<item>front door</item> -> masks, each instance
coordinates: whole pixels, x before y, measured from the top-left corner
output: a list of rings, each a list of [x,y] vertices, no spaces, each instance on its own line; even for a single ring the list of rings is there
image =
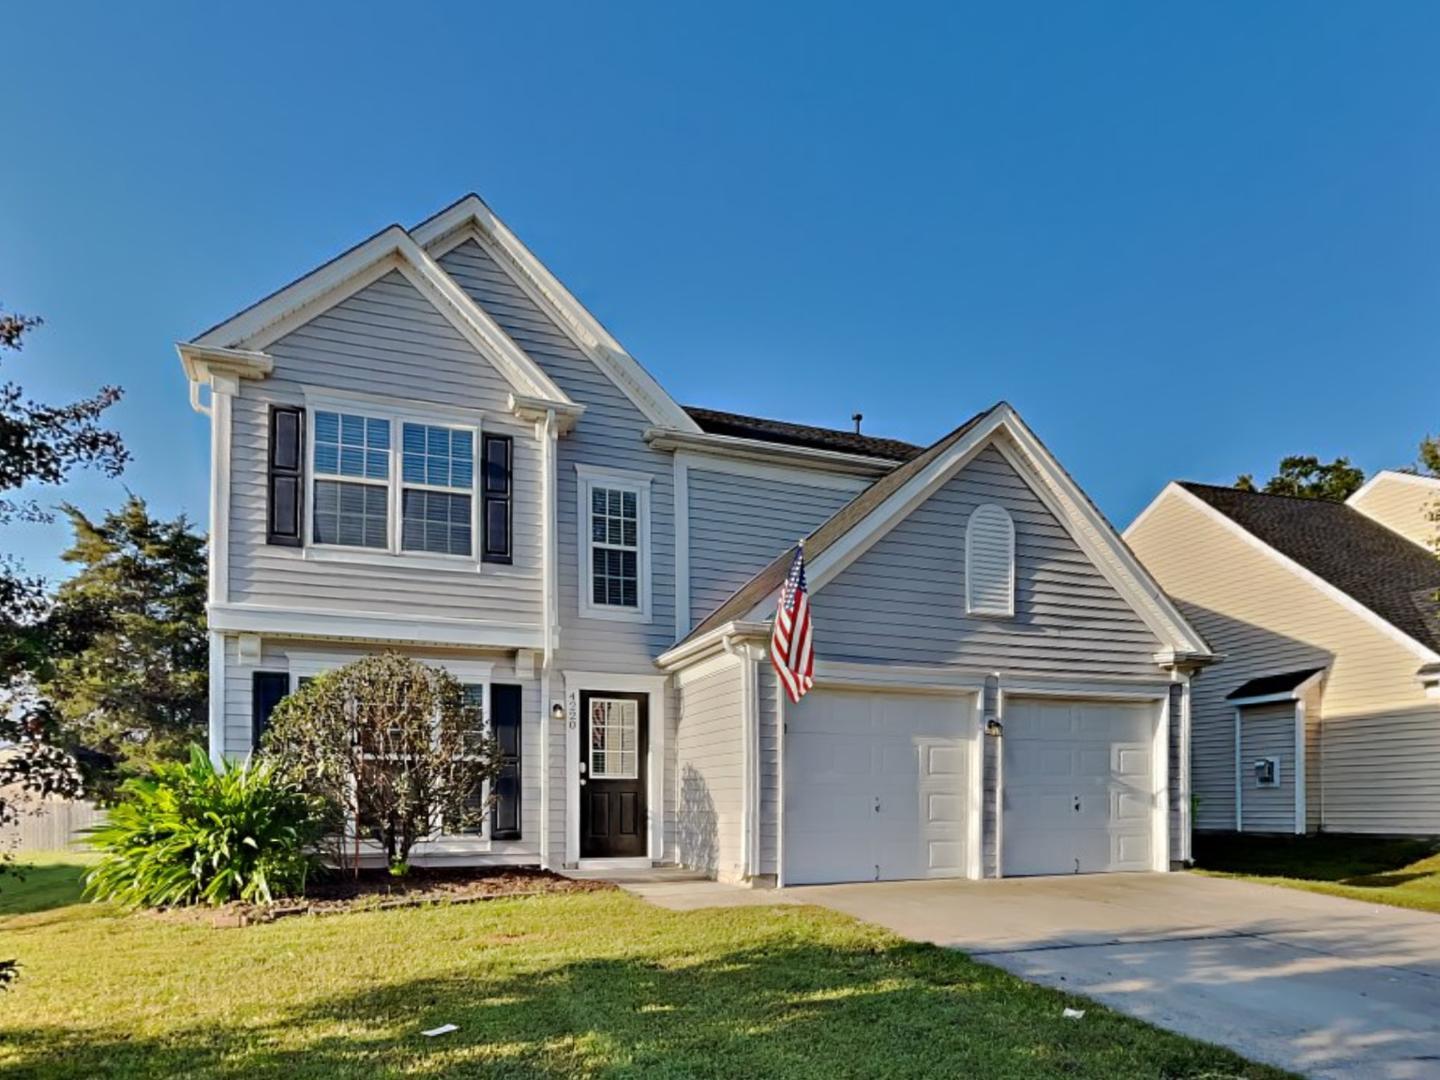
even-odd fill
[[[581,858],[646,857],[647,851],[646,761],[648,740],[648,695],[636,693],[582,691],[580,695],[580,756]]]

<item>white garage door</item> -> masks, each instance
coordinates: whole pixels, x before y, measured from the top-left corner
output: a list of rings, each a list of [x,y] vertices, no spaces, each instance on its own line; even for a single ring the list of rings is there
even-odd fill
[[[965,876],[967,865],[974,704],[969,697],[817,689],[786,710],[784,852],[786,884],[795,884]]]
[[[1016,698],[1006,697],[1004,707],[1004,746],[1002,861],[1006,876],[1153,869],[1154,808],[1161,797],[1154,781],[1153,737],[1158,704]]]

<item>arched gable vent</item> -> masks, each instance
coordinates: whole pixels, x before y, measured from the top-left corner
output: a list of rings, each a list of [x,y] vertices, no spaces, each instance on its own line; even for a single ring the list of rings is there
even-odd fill
[[[966,534],[966,605],[968,614],[999,616],[1013,616],[1015,587],[1015,536],[1013,522],[1008,512],[998,505],[986,504],[977,508],[970,516]]]

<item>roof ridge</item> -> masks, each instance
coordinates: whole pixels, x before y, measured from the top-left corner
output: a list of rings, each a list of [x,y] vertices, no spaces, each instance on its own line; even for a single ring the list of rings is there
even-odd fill
[[[1273,499],[1285,499],[1308,504],[1325,504],[1352,509],[1345,500],[1339,500],[1275,492],[1239,488],[1232,485],[1214,484],[1198,481],[1178,480],[1177,483],[1186,488],[1205,488],[1218,491],[1230,492],[1244,496],[1257,496]]]

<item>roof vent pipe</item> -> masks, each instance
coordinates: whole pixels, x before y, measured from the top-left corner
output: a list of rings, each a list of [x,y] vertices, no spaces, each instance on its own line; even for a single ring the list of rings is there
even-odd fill
[[[851,418],[854,423],[855,433],[858,436],[861,432],[861,423],[863,419],[863,414],[859,412],[855,412]]]

